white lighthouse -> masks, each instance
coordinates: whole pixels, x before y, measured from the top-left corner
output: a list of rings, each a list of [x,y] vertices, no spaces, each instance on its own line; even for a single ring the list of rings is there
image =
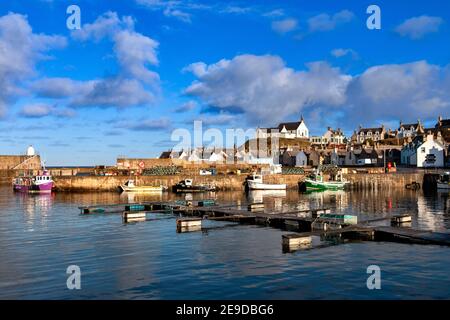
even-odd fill
[[[28,155],[26,156],[35,156],[36,154],[35,150],[31,144],[30,146],[28,146],[26,154]]]

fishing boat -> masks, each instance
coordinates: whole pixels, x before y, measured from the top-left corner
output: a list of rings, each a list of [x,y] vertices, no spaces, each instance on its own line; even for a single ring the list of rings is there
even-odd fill
[[[327,181],[324,180],[322,172],[318,170],[317,172],[305,179],[304,183],[307,190],[336,190],[343,189],[348,183],[342,176],[341,170],[333,176],[333,180]],[[300,184],[302,182],[299,182],[299,186]]]
[[[437,189],[442,190],[450,190],[450,172],[445,172],[444,174],[440,175],[440,177],[437,181]]]
[[[245,182],[244,183],[246,187],[246,189],[251,190],[286,190],[286,184],[268,184],[263,182],[263,176],[259,174],[254,174],[252,175],[247,177]]]
[[[126,192],[142,192],[140,193],[147,192],[161,192],[165,190],[165,186],[136,186],[134,180],[129,180],[124,184],[119,186],[120,190]]]
[[[54,182],[52,179],[51,175],[49,175],[48,171],[44,170],[42,175],[38,174],[33,176],[22,176],[14,178],[13,183],[13,189],[15,192],[30,193],[50,193],[54,187]]]
[[[172,187],[173,192],[178,193],[182,193],[201,192],[216,191],[216,187],[212,185],[204,184],[194,185],[192,179],[184,179]]]

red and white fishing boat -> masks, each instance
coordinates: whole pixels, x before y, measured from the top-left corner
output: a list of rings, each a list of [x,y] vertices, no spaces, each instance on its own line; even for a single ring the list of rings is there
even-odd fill
[[[47,170],[44,170],[42,175],[39,174],[34,176],[24,176],[16,177],[13,181],[13,190],[17,192],[30,193],[50,193],[54,186],[54,182],[49,174]]]

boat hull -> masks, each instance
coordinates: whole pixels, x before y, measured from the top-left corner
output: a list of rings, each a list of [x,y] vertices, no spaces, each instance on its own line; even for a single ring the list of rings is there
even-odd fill
[[[438,180],[437,185],[437,189],[442,190],[449,190],[450,192],[450,183],[446,182],[439,182]]]
[[[123,185],[121,185],[120,188],[122,191],[127,192],[144,193],[159,192],[163,192],[164,190],[164,189],[161,185],[160,187],[152,186],[140,186],[130,187]]]
[[[329,182],[323,182],[307,179],[305,179],[306,189],[309,190],[335,190],[344,189],[344,188],[346,184],[345,182],[334,182],[336,181]]]
[[[211,186],[191,186],[179,185],[175,185],[174,187],[173,185],[172,191],[176,193],[181,193],[208,192],[216,191],[216,188]]]
[[[248,180],[247,183],[249,189],[252,190],[286,190],[286,184],[267,184],[254,181],[250,180]]]
[[[12,189],[16,192],[27,193],[50,193],[52,190],[54,185],[53,182],[47,182],[49,183],[37,184],[28,185],[18,184],[14,184]]]

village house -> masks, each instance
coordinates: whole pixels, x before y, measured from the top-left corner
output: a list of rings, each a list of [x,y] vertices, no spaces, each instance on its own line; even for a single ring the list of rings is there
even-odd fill
[[[345,161],[347,152],[345,150],[341,150],[337,148],[334,148],[330,155],[330,164],[341,166],[345,165]]]
[[[419,134],[423,134],[425,133],[424,128],[420,120],[420,118],[417,123],[405,124],[401,121],[399,127],[397,131],[397,137],[400,138],[405,138],[409,137],[413,138]]]
[[[402,148],[401,155],[401,160],[402,164],[413,166],[422,167],[444,167],[444,146],[441,141],[440,132],[436,138],[430,131],[427,135],[421,135],[414,138],[413,141],[407,144]]]
[[[326,147],[337,145],[342,145],[346,143],[346,138],[340,128],[336,130],[334,130],[330,127],[328,127],[326,132],[321,136],[312,136],[310,139],[311,145],[319,146],[323,148]]]
[[[308,157],[304,150],[294,149],[290,148],[285,148],[280,156],[280,162],[283,166],[294,167],[304,167],[308,165]]]
[[[295,165],[297,167],[304,167],[308,165],[308,158],[306,153],[304,152],[306,151],[301,150],[296,154]]]
[[[354,132],[351,138],[352,143],[359,143],[361,144],[366,142],[367,141],[379,141],[385,139],[386,131],[386,130],[383,124],[381,127],[375,128],[363,128],[360,124],[358,131],[354,131]]]
[[[276,138],[280,138],[293,139],[300,138],[309,139],[309,130],[304,120],[303,115],[300,120],[301,121],[295,122],[289,122],[281,123],[275,128],[257,128],[256,135],[258,139]]]
[[[348,166],[383,166],[384,162],[384,158],[385,150],[377,148],[368,146],[361,146],[356,148],[352,147],[344,153],[346,155],[342,155],[343,159],[343,165]],[[386,151],[386,159],[388,159],[388,154],[390,149]],[[391,153],[394,154],[394,151]]]
[[[357,159],[360,153],[361,153],[361,149],[354,149],[354,147],[350,147],[349,150],[346,151],[346,155],[344,161],[344,165],[347,166],[353,166],[357,165]]]
[[[326,164],[329,158],[327,152],[323,150],[318,150],[313,149],[309,150],[305,150],[303,151],[307,157],[307,162],[308,166],[312,166],[316,167],[323,164]]]
[[[450,119],[443,119],[441,115],[440,117],[439,115],[438,120],[434,128],[436,133],[439,131],[443,139],[446,143],[450,143]]]

